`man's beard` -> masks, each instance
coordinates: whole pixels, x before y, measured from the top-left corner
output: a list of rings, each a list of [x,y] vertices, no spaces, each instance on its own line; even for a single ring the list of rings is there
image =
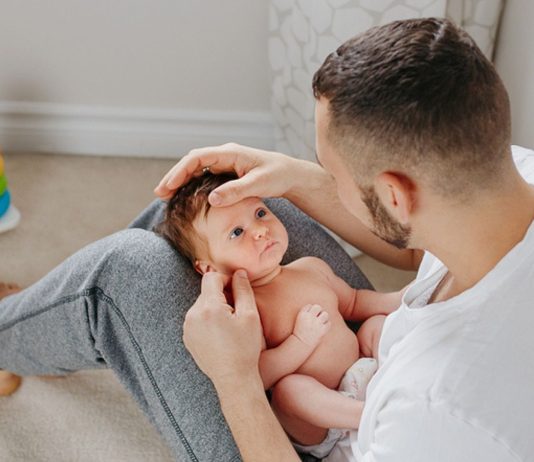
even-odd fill
[[[407,248],[410,239],[411,229],[409,226],[404,226],[394,219],[380,201],[373,186],[365,188],[361,188],[361,194],[362,200],[367,207],[373,220],[373,229],[370,230],[380,238],[400,249]]]

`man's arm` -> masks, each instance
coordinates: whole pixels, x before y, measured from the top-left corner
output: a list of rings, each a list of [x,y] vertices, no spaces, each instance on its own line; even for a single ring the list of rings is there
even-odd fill
[[[184,343],[202,371],[211,379],[217,391],[223,412],[239,449],[244,462],[270,462],[274,460],[288,462],[301,462],[273,413],[266,398],[258,368],[258,362],[262,344],[262,328],[252,289],[245,272],[241,270],[233,274],[232,285],[235,308],[227,304],[223,293],[224,281],[222,276],[214,271],[203,275],[201,293],[196,302],[187,313],[184,324]]]
[[[221,206],[230,205],[247,197],[286,197],[309,215],[367,254],[386,264],[402,269],[411,270],[417,269],[422,257],[422,251],[408,249],[400,250],[376,237],[367,227],[345,209],[339,199],[334,179],[320,166],[312,162],[297,159],[275,152],[265,151],[230,143],[220,146],[194,149],[180,160],[162,179],[155,191],[158,196],[164,199],[170,198],[176,189],[207,167],[214,173],[233,170],[241,178],[225,183],[210,194],[209,199],[212,206]]]
[[[270,462],[274,461],[295,462],[301,462],[283,429],[272,411],[265,394],[259,374],[247,380],[240,376],[239,392],[236,393],[235,384],[218,384],[217,390],[222,410],[237,444],[244,462]]]

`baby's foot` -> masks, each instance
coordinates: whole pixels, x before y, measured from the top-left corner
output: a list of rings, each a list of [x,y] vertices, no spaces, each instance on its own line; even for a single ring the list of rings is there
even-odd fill
[[[7,371],[0,370],[0,396],[7,396],[13,393],[20,385],[21,381],[21,377],[18,376]],[[13,294],[22,290],[22,288],[16,284],[12,283],[6,283],[0,282],[0,300],[5,297]]]
[[[22,380],[21,377],[6,371],[0,370],[0,397],[10,395],[16,391],[20,385]]]
[[[377,361],[373,358],[361,358],[348,369],[343,378],[340,385],[339,390],[345,394],[352,397],[357,400],[364,401],[366,392],[367,386],[378,367]]]
[[[21,291],[22,289],[21,287],[14,283],[8,283],[0,282],[0,300],[5,297]]]

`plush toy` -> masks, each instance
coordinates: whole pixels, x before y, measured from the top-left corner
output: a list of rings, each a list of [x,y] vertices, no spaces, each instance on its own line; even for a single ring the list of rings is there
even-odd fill
[[[9,190],[7,188],[8,185],[4,170],[4,160],[0,151],[0,233],[12,229],[17,226],[20,220],[20,213],[11,203],[11,198]]]

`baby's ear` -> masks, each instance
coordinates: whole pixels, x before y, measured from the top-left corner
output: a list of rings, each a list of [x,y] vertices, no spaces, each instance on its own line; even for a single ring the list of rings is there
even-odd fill
[[[195,260],[194,267],[196,271],[202,275],[203,275],[210,271],[212,269],[211,268],[208,262],[199,260]]]

